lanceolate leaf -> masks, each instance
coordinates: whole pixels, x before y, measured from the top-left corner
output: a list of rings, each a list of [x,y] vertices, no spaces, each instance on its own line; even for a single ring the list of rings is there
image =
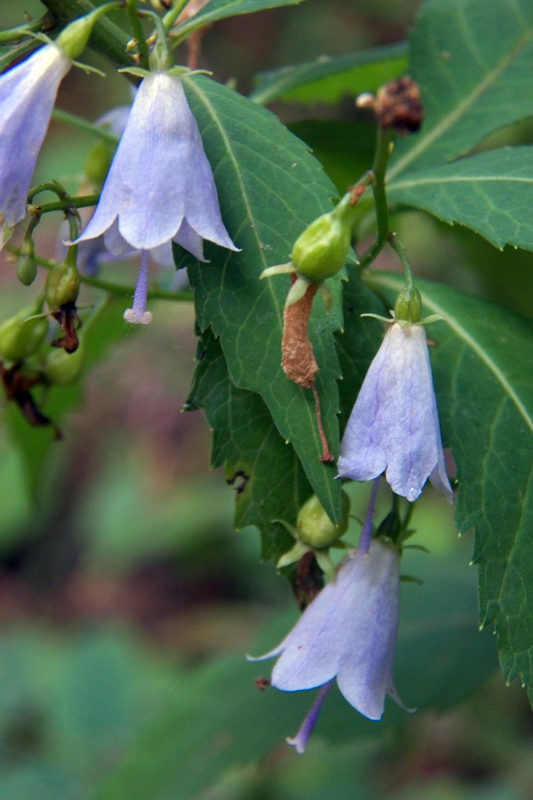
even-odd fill
[[[412,35],[409,71],[414,80],[419,82],[426,111],[426,117],[420,133],[398,144],[390,173],[390,179],[402,173],[448,160],[466,153],[489,133],[533,114],[533,82],[529,79],[533,68],[533,4],[528,0],[438,0],[429,0],[422,4],[418,23]]]
[[[425,313],[439,313],[444,320],[428,327],[428,337],[435,342],[431,355],[444,440],[452,449],[459,481],[456,516],[459,531],[475,530],[475,561],[479,567],[480,619],[484,625],[494,622],[498,637],[499,654],[504,674],[509,681],[519,675],[524,683],[529,685],[532,699],[533,667],[533,383],[530,376],[533,359],[533,325],[497,306],[444,286],[420,281]],[[370,278],[372,287],[392,299],[402,285],[401,277],[378,273]]]
[[[279,434],[266,406],[259,395],[235,387],[229,377],[227,365],[218,341],[208,329],[200,339],[197,354],[198,361],[192,389],[186,405],[187,411],[202,407],[213,433],[211,465],[216,468],[225,462],[225,473],[228,484],[236,491],[235,525],[238,530],[248,525],[254,525],[260,530],[263,558],[278,558],[292,547],[294,541],[281,523],[273,521],[282,519],[294,526],[298,510],[313,492],[292,446],[285,443]]]
[[[526,249],[533,249],[533,147],[524,146],[512,148],[503,148],[423,170],[407,173],[389,185],[389,197],[402,203],[425,209],[448,223],[457,222],[470,228],[479,233],[500,249],[507,243]]]
[[[282,437],[293,444],[308,477],[328,514],[336,520],[340,513],[340,487],[333,464],[320,463],[321,448],[312,393],[287,380],[280,366],[283,304],[290,285],[288,275],[260,280],[261,271],[268,266],[287,262],[294,242],[308,223],[330,208],[335,189],[305,145],[288,132],[272,114],[225,87],[202,76],[184,79],[188,98],[199,125],[207,155],[213,168],[223,217],[229,232],[241,252],[236,253],[211,245],[206,247],[207,264],[196,263],[189,268],[189,276],[194,289],[198,323],[202,330],[209,326],[220,340],[232,381],[236,386],[261,394]],[[310,337],[319,367],[316,383],[321,402],[326,436],[332,453],[338,454],[338,394],[336,380],[340,372],[331,332],[342,326],[339,277],[329,281],[334,300],[333,311],[328,315],[319,299],[315,299],[309,326]]]
[[[320,103],[335,104],[345,95],[354,96],[364,91],[375,91],[383,83],[403,73],[407,65],[407,45],[403,43],[356,52],[334,57],[322,56],[314,61],[261,73],[257,76],[257,85],[249,98],[260,104],[266,104],[275,100],[294,101],[307,104]]]
[[[186,35],[198,28],[224,18],[250,13],[276,7],[299,4],[304,0],[211,0],[205,6],[186,22],[173,29],[179,36]]]

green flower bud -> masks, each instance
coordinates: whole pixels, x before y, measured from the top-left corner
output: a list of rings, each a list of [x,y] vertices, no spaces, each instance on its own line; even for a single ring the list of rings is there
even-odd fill
[[[315,494],[303,505],[298,514],[297,522],[298,539],[313,548],[321,549],[329,547],[339,540],[347,531],[349,522],[350,500],[347,494],[343,490],[341,500],[341,521],[337,526],[330,520]]]
[[[45,374],[49,383],[60,386],[67,386],[75,382],[78,378],[81,372],[85,359],[86,354],[83,339],[80,339],[78,348],[72,354],[62,349],[57,349],[51,352],[47,357],[45,365]]]
[[[5,361],[15,363],[23,361],[31,356],[38,350],[46,335],[48,327],[47,317],[28,319],[41,313],[43,305],[43,299],[41,295],[34,306],[25,307],[13,317],[5,321],[0,327],[0,356]]]
[[[64,56],[72,60],[76,59],[84,50],[91,35],[93,27],[97,19],[119,3],[108,3],[95,9],[86,15],[75,20],[68,25],[63,30],[55,40],[55,44]]]
[[[114,150],[105,140],[99,140],[92,148],[89,152],[85,164],[85,173],[89,181],[96,186],[101,187],[107,175],[114,154]]]
[[[34,254],[34,244],[32,238],[24,238],[21,243],[17,264],[17,277],[23,285],[28,286],[32,284],[35,279],[37,272],[37,266]]]
[[[315,282],[321,281],[335,274],[344,266],[351,241],[352,229],[355,214],[354,209],[351,205],[351,197],[349,193],[337,206],[333,211],[323,215],[314,220],[299,237],[294,244],[291,255],[291,260],[298,273]]]
[[[69,303],[75,303],[78,296],[80,284],[80,278],[75,266],[64,263],[56,265],[48,272],[45,283],[45,297],[48,307],[52,310],[59,308]]]
[[[407,321],[414,324],[420,321],[422,309],[422,301],[420,293],[414,286],[405,286],[399,294],[396,300],[394,308],[396,319]]]

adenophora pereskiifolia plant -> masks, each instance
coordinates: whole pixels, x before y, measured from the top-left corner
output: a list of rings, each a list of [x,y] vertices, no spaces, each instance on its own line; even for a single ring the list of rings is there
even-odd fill
[[[372,539],[372,517],[379,479],[374,482],[358,548],[350,551],[343,561],[333,582],[327,584],[307,608],[288,636],[275,649],[255,661],[279,656],[271,677],[271,686],[284,691],[297,691],[324,687],[298,734],[291,742],[302,753],[326,694],[325,687],[336,677],[340,691],[349,703],[362,714],[372,720],[379,720],[383,714],[385,697],[388,693],[401,705],[393,683],[393,664],[399,614],[400,560],[398,549],[386,539]]]
[[[208,240],[228,249],[237,250],[222,221],[213,173],[206,156],[197,123],[189,107],[179,75],[159,70],[145,75],[139,87],[121,139],[102,190],[100,200],[94,214],[77,241],[82,242],[104,235],[105,246],[113,253],[118,254],[134,249],[146,251],[176,242],[203,262],[203,239]]]
[[[24,218],[26,211],[26,199],[39,152],[46,133],[59,84],[71,67],[75,58],[82,52],[87,42],[96,19],[116,4],[107,4],[67,26],[54,42],[49,42],[24,61],[0,76],[0,214],[3,214],[6,226],[10,228]]]

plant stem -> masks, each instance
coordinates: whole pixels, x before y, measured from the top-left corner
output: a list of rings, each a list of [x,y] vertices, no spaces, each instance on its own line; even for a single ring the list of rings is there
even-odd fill
[[[101,289],[109,293],[121,296],[132,296],[136,288],[132,286],[127,286],[82,275],[80,275],[81,282],[92,287]],[[193,292],[175,292],[163,290],[148,290],[148,299],[156,299],[181,302],[192,302],[194,298]],[[36,263],[46,269],[51,269],[55,266],[55,262],[36,256],[35,257]],[[6,243],[3,249],[17,256],[20,254],[20,249]]]
[[[359,270],[363,270],[376,258],[386,244],[389,233],[388,209],[385,185],[386,168],[390,154],[390,145],[392,138],[392,130],[378,126],[378,132],[376,150],[373,167],[374,179],[373,188],[375,203],[375,209],[377,225],[377,234],[374,242],[360,260]]]
[[[95,206],[98,202],[99,198],[99,194],[90,194],[92,195],[76,196],[68,196],[64,199],[38,206],[35,206],[37,213],[42,214],[55,211],[66,210],[70,208],[81,208]]]
[[[412,269],[404,247],[397,237],[396,233],[390,232],[388,236],[388,241],[397,254],[403,267],[406,285],[409,289],[414,289],[415,287]]]
[[[52,114],[52,118],[56,121],[98,137],[115,145],[119,142],[120,137],[114,133],[108,128],[96,125],[76,115],[54,107]]]
[[[145,69],[149,69],[149,52],[140,17],[138,13],[137,0],[126,0],[126,5],[132,28],[133,33],[137,47],[140,61],[140,66]]]
[[[175,4],[164,16],[162,21],[164,29],[168,33],[184,8],[190,0],[178,0]]]

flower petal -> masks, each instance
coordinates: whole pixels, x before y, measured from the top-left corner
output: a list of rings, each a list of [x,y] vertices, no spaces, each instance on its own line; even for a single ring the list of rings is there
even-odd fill
[[[37,159],[47,128],[60,81],[72,66],[70,60],[61,54],[56,45],[48,44],[38,50],[30,57],[0,77],[0,128],[2,139],[0,151],[0,211],[4,213],[6,224],[11,227],[23,218],[26,212],[26,199]]]

